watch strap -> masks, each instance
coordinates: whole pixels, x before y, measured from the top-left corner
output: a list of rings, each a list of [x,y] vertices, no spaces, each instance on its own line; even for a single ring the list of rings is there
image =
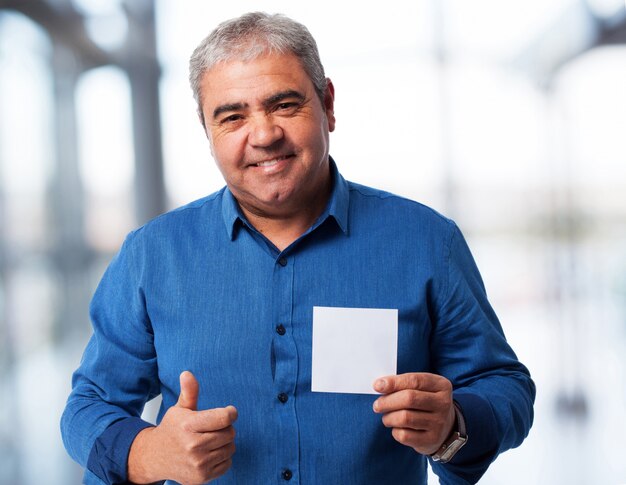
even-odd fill
[[[468,439],[464,417],[458,404],[455,400],[453,403],[456,417],[456,427],[436,452],[429,456],[435,461],[445,463],[449,462],[466,443]]]

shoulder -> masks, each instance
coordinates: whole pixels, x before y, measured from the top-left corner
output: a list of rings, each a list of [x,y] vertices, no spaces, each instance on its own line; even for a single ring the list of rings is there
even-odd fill
[[[358,219],[362,218],[371,222],[402,228],[410,232],[417,230],[423,234],[425,229],[429,232],[433,231],[450,236],[456,229],[456,223],[436,210],[422,203],[382,190],[348,181],[350,196],[351,217]]]
[[[179,237],[198,231],[204,231],[220,220],[222,208],[222,196],[225,188],[212,194],[167,212],[158,216],[134,230],[127,237],[127,243],[135,241],[139,242],[145,239],[160,240]]]

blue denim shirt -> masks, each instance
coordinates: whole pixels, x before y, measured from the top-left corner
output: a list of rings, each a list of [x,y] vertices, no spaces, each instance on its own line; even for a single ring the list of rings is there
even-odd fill
[[[149,425],[139,418],[146,401],[163,394],[158,421],[179,396],[179,373],[190,369],[200,382],[198,410],[234,404],[239,413],[232,468],[214,484],[257,484],[284,483],[283,470],[291,471],[290,484],[426,484],[427,458],[396,442],[371,408],[376,395],[311,393],[312,307],[317,306],[398,309],[398,372],[432,372],[449,378],[468,425],[469,442],[449,464],[432,463],[443,483],[475,483],[498,453],[520,444],[531,428],[535,388],[526,368],[516,358],[487,299],[481,278],[468,248],[456,225],[431,209],[410,200],[345,181],[331,161],[334,188],[326,210],[306,233],[282,252],[247,222],[228,188],[162,216],[131,233],[103,276],[90,307],[94,332],[73,379],[73,387],[61,423],[64,444],[72,457],[86,468],[85,483],[125,483],[128,451],[137,432]]]

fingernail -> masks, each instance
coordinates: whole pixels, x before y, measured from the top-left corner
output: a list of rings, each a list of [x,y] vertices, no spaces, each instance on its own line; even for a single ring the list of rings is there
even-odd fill
[[[375,381],[374,385],[374,389],[379,392],[385,391],[384,390],[386,386],[386,381],[383,379],[379,379]]]
[[[377,399],[373,404],[373,408],[374,412],[378,412],[378,406],[379,408],[378,401]]]

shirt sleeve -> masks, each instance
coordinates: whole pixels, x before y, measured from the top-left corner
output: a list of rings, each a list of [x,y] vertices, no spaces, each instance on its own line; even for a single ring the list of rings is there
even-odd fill
[[[144,429],[153,426],[139,418],[129,417],[121,420],[109,426],[95,441],[87,461],[87,468],[107,484],[124,484],[128,483],[127,476],[127,464],[130,447],[134,439],[139,432]]]
[[[145,300],[140,278],[142,262],[136,257],[131,234],[107,269],[93,297],[90,308],[93,334],[85,350],[79,367],[72,376],[72,389],[61,419],[61,431],[65,447],[72,458],[87,469],[85,476],[97,484],[96,477],[106,484],[125,483],[128,452],[136,434],[150,424],[139,420],[145,403],[160,393],[152,328],[146,309]]]
[[[476,483],[499,454],[509,449],[520,445],[529,432],[533,419],[533,406],[535,395],[535,386],[526,367],[520,363],[507,341],[497,317],[488,301],[483,283],[471,253],[459,229],[454,224],[444,273],[447,277],[440,288],[439,296],[435,296],[436,316],[432,341],[433,371],[450,379],[454,388],[453,396],[460,406],[466,421],[468,442],[449,463],[431,462],[433,469],[444,484],[457,484]]]

